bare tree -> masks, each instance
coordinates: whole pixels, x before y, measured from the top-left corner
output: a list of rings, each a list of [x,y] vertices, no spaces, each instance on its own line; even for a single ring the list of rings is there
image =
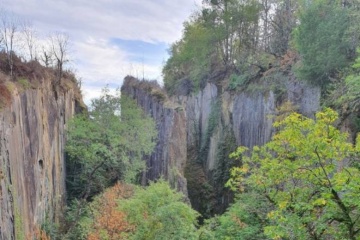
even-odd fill
[[[24,21],[21,25],[25,44],[29,55],[30,60],[34,60],[36,57],[36,31],[33,27],[32,23],[28,21]]]
[[[15,39],[17,32],[18,34],[19,23],[18,19],[12,14],[8,13],[3,10],[2,10],[0,14],[0,26],[1,36],[6,54],[10,70],[10,77],[13,78],[13,64]]]
[[[42,46],[42,49],[40,53],[40,60],[46,67],[50,67],[53,63],[53,60],[52,51],[48,49],[44,46]]]
[[[69,61],[68,57],[69,49],[69,38],[67,34],[61,33],[56,33],[50,36],[50,40],[51,52],[56,62],[57,76],[57,80],[59,85],[60,84],[63,72],[63,67],[65,63]]]

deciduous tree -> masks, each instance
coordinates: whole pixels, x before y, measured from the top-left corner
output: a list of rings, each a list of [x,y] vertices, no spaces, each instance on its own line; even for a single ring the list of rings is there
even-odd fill
[[[294,37],[297,49],[301,57],[301,64],[299,68],[298,75],[300,78],[308,81],[316,85],[325,86],[334,78],[337,72],[348,64],[347,53],[350,46],[348,41],[345,37],[345,33],[349,27],[349,10],[339,5],[337,1],[325,0],[316,0],[308,6],[303,6],[300,15],[300,24],[297,28]]]
[[[129,239],[140,240],[152,239],[165,240],[172,239],[176,240],[185,239],[198,239],[198,234],[196,230],[196,220],[199,214],[183,201],[185,197],[181,194],[170,188],[169,184],[163,180],[158,181],[145,188],[137,188],[133,197],[129,199],[120,201],[119,204],[121,211],[125,212],[129,223],[135,227],[135,231],[129,236]]]
[[[60,84],[63,72],[63,68],[65,63],[69,61],[69,37],[67,34],[58,32],[53,34],[49,37],[50,42],[49,43],[51,47],[51,54],[55,59],[56,63],[57,75],[57,83]]]
[[[1,10],[0,13],[0,33],[3,44],[7,57],[7,61],[9,66],[10,72],[10,76],[12,79],[13,75],[14,59],[14,55],[16,40],[17,35],[19,31],[19,20],[11,13]]]
[[[360,138],[355,146],[347,141],[348,136],[335,128],[333,124],[337,119],[337,113],[330,109],[326,109],[316,114],[316,120],[306,118],[295,112],[283,120],[275,124],[280,130],[269,143],[261,147],[255,147],[248,156],[246,148],[241,147],[231,156],[242,159],[243,166],[232,170],[232,177],[228,184],[246,195],[250,189],[260,194],[273,209],[268,211],[267,216],[269,223],[265,228],[265,234],[274,239],[358,239],[360,235],[360,191],[359,187],[360,181],[359,158],[360,148]]]
[[[93,219],[92,223],[90,227],[91,231],[87,238],[88,240],[92,240],[105,239],[111,240],[128,239],[128,235],[135,230],[135,227],[126,221],[126,214],[120,210],[120,200],[130,198],[133,194],[133,186],[119,183],[116,184],[116,185],[106,190],[104,193],[97,197],[95,201],[91,203],[91,207],[93,214]]]
[[[82,198],[86,199],[101,191],[118,180],[123,180],[127,182],[136,182],[138,174],[145,169],[145,163],[142,156],[151,153],[154,148],[157,134],[154,121],[141,110],[137,107],[135,102],[125,96],[120,97],[119,89],[116,96],[110,94],[109,89],[105,88],[101,97],[93,100],[90,109],[89,116],[85,115],[77,116],[70,125],[68,131],[68,139],[66,148],[67,158],[67,169],[68,175],[67,179],[68,193],[70,198]]]
[[[23,38],[29,55],[29,60],[35,60],[36,58],[36,31],[30,21],[24,21],[21,25]]]

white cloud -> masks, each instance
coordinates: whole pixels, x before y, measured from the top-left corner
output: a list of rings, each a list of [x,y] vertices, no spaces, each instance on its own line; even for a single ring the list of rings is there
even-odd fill
[[[3,5],[20,15],[31,19],[38,25],[42,25],[43,29],[52,30],[68,31],[73,35],[85,35],[90,32],[102,38],[115,37],[123,39],[133,39],[147,41],[158,41],[170,43],[178,39],[181,35],[182,23],[190,14],[196,4],[200,4],[202,0],[174,0],[170,1],[166,0],[124,0],[120,1],[106,0],[5,0]]]
[[[89,83],[96,82],[107,82],[112,81],[122,76],[124,71],[123,67],[123,63],[127,61],[127,53],[123,51],[119,48],[115,46],[110,45],[105,39],[100,39],[96,40],[93,38],[89,38],[82,42],[75,42],[73,47],[77,50],[75,51],[76,58],[75,62],[79,63],[77,67],[82,77],[86,79]]]
[[[73,43],[76,50],[77,64],[76,69],[77,67],[78,76],[85,80],[84,85],[85,92],[84,93],[84,98],[88,104],[90,98],[97,96],[103,86],[108,85],[112,89],[114,89],[121,86],[126,75],[132,75],[139,78],[155,79],[161,82],[161,78],[160,74],[161,70],[161,66],[153,65],[148,65],[129,61],[130,58],[127,53],[115,45],[110,44],[106,39],[100,39],[88,38],[86,41]],[[86,58],[86,61],[81,60]]]
[[[124,77],[129,74],[142,78],[156,79],[161,82],[161,65],[157,62],[144,64],[131,60],[132,54],[111,42],[112,39],[133,40],[155,43],[164,43],[169,44],[179,39],[182,32],[182,23],[190,16],[196,5],[200,5],[202,0],[92,0],[0,0],[0,6],[34,23],[34,27],[44,36],[51,32],[59,31],[68,33],[73,43],[71,52],[74,67],[83,81],[84,96],[87,104],[91,98],[98,96],[101,88],[107,84],[112,88],[121,85]],[[164,55],[156,59],[166,59],[166,53]]]

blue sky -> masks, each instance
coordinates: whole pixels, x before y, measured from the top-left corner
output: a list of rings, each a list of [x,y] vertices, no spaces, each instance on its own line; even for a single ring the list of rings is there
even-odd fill
[[[168,57],[167,51],[169,47],[168,43],[164,42],[146,42],[139,40],[127,40],[116,38],[115,39],[111,39],[111,43],[115,45],[129,53],[130,53],[130,61],[138,62],[146,64],[151,64],[153,63],[158,64],[162,64]]]
[[[65,32],[70,36],[71,44],[70,59],[72,60],[70,66],[83,81],[83,92],[86,102],[99,95],[101,88],[108,84],[112,89],[121,86],[124,77],[129,74],[139,77],[144,76],[149,79],[155,79],[162,83],[161,69],[168,56],[167,50],[170,45],[181,37],[182,29],[182,24],[201,4],[201,0],[0,0],[0,7],[12,12],[21,18],[31,21],[37,30],[40,44],[52,32]]]

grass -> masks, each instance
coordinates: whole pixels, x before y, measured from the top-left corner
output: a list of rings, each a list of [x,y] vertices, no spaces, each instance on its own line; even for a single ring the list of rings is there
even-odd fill
[[[31,85],[29,81],[27,81],[29,80],[23,77],[22,77],[17,80],[18,82],[24,90],[31,88]]]

